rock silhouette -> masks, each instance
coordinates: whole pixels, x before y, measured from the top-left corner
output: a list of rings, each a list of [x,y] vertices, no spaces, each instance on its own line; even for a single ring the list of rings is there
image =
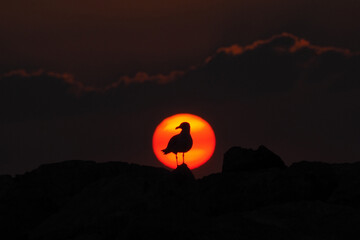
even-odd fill
[[[229,156],[246,156],[245,166],[237,163],[245,158],[234,158],[224,157],[224,171],[197,180],[185,164],[172,171],[163,169],[119,162],[97,163],[90,161],[70,161],[44,165],[26,174],[15,176],[0,176],[0,239],[52,240],[63,239],[206,239],[357,239],[360,235],[360,230],[357,226],[360,221],[360,191],[358,187],[360,182],[360,163],[336,164],[329,164],[318,162],[302,162],[286,167],[273,152],[261,146],[258,151],[240,149],[241,154]],[[251,161],[255,162],[253,167]]]
[[[226,152],[224,156],[223,167],[223,172],[251,171],[263,169],[274,168],[285,168],[285,165],[281,158],[266,148],[265,146],[261,145],[257,150],[247,149],[239,147],[233,147]]]
[[[193,183],[195,180],[195,178],[191,171],[186,164],[182,164],[178,166],[177,167],[175,170],[173,170],[170,176],[174,181],[179,182],[179,184],[186,184]]]

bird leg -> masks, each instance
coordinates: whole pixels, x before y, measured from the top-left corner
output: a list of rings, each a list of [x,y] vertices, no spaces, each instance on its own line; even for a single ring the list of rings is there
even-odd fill
[[[178,167],[178,157],[176,152],[176,163]]]
[[[184,151],[183,153],[183,165],[184,163]]]

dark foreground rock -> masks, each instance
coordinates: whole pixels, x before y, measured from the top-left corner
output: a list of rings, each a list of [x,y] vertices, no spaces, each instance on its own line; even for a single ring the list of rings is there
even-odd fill
[[[182,164],[178,166],[177,167],[175,170],[174,169],[170,175],[169,173],[169,181],[174,182],[174,184],[179,185],[177,186],[184,185],[188,185],[194,183],[195,179],[195,178],[191,171],[186,164]],[[176,187],[175,185],[174,187]]]
[[[338,164],[328,164],[317,162],[302,162],[294,164],[287,168],[280,164],[275,167],[260,167],[256,169],[236,171],[229,169],[224,173],[218,173],[196,180],[186,165],[182,165],[172,172],[162,169],[118,162],[98,163],[87,161],[69,161],[60,163],[45,165],[31,172],[16,177],[0,176],[0,239],[54,240],[67,239],[97,239],[101,240],[134,239],[296,239],[359,239],[360,230],[357,226],[360,221],[360,187],[360,163]],[[263,159],[276,159],[272,154],[263,154]],[[256,154],[253,160],[259,164]]]
[[[248,149],[240,147],[233,147],[228,150],[224,155],[223,168],[223,173],[231,172],[250,171],[254,171],[264,169],[275,168],[279,168],[281,169],[286,167],[284,163],[281,158],[262,145],[256,150]]]

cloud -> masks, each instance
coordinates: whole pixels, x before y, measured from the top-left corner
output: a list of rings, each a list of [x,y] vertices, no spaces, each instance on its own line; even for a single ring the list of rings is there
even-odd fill
[[[244,52],[254,50],[258,48],[270,46],[275,50],[289,52],[294,53],[304,48],[312,49],[319,55],[326,52],[332,51],[341,53],[345,55],[352,55],[349,49],[344,49],[332,47],[328,47],[312,45],[309,41],[306,40],[289,33],[283,33],[281,34],[272,36],[272,37],[266,40],[259,40],[249,45],[243,47],[236,44],[229,47],[222,47],[217,50],[217,53],[221,53],[223,52],[228,54],[237,55],[243,54]]]
[[[15,78],[15,79],[26,78],[30,78],[32,79],[28,81],[41,81],[40,78],[48,78],[53,80],[45,80],[49,83],[59,81],[63,82],[66,85],[68,85],[69,91],[77,94],[83,91],[90,91],[95,90],[95,88],[89,87],[77,81],[75,81],[74,77],[72,74],[66,73],[46,72],[42,69],[40,69],[36,71],[29,72],[23,69],[17,69],[19,70],[14,70],[6,73],[1,76],[0,75],[0,80],[3,80],[2,84],[3,83],[4,83],[10,79]],[[17,81],[15,80],[9,80],[12,81]],[[37,85],[36,82],[35,85]]]
[[[160,84],[165,84],[176,80],[183,76],[185,72],[183,71],[173,71],[166,75],[164,74],[150,75],[145,72],[140,72],[136,73],[134,77],[124,76],[123,76],[116,82],[110,85],[105,88],[106,89],[117,87],[124,84],[126,85],[136,83],[154,82]]]
[[[40,117],[57,116],[76,112],[80,107],[83,95],[92,90],[75,81],[71,74],[61,74],[40,70],[32,72],[28,72],[24,70],[16,70],[4,74],[0,79],[0,105],[2,110],[0,114],[3,120],[17,120],[26,119],[30,117]]]
[[[348,50],[331,47],[325,47],[313,45],[308,41],[297,37],[288,33],[284,33],[265,40],[259,40],[247,46],[231,45],[233,46],[219,48],[214,55],[206,59],[205,63],[199,70],[205,74],[216,75],[216,78],[229,83],[229,90],[233,89],[244,90],[252,92],[260,92],[283,91],[292,89],[301,85],[310,88],[317,87],[324,87],[323,90],[331,88],[334,90],[341,85],[341,89],[359,87],[359,64],[359,53],[352,53]]]
[[[126,76],[120,77],[118,81],[102,88],[89,87],[75,80],[70,73],[62,73],[48,72],[41,70],[30,72],[23,70],[10,71],[0,77],[2,114],[4,119],[19,119],[40,116],[48,116],[72,114],[80,114],[87,111],[95,111],[114,108],[118,111],[148,107],[155,105],[173,104],[186,105],[196,101],[204,101],[208,100],[221,102],[230,99],[242,99],[250,95],[259,96],[266,94],[292,94],[296,91],[306,91],[319,93],[329,91],[345,91],[360,87],[360,72],[359,54],[342,49],[312,45],[309,41],[297,37],[288,33],[283,33],[264,40],[259,40],[247,46],[234,45],[220,48],[201,65],[193,67],[186,71],[173,71],[168,74],[157,74],[153,75],[143,72],[139,72],[132,77]]]

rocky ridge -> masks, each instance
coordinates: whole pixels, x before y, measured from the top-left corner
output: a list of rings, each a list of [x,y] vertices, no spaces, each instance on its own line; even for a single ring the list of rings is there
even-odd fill
[[[223,172],[196,180],[185,164],[173,171],[157,168],[119,162],[98,163],[77,160],[45,165],[25,174],[14,177],[0,175],[0,239],[29,239],[34,240],[59,239],[185,239],[357,239],[360,235],[360,230],[356,227],[360,221],[360,163],[330,164],[319,162],[301,162],[286,166],[280,158],[265,147],[261,146],[256,150],[237,147],[230,149],[224,156]]]

